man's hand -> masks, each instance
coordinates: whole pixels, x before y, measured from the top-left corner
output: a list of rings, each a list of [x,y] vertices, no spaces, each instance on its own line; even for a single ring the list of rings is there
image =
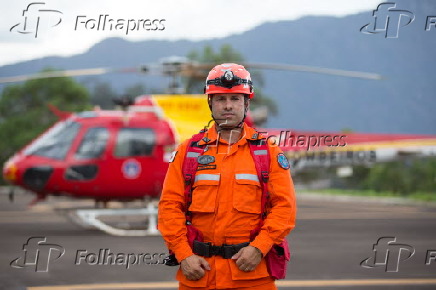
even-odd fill
[[[236,260],[236,264],[240,270],[246,272],[253,271],[260,262],[262,258],[262,254],[260,250],[255,247],[251,246],[247,246],[239,250],[239,251],[231,258]]]
[[[186,277],[189,280],[195,281],[200,279],[205,275],[205,271],[203,270],[210,270],[210,267],[207,261],[202,257],[195,255],[191,255],[180,262],[182,272]]]

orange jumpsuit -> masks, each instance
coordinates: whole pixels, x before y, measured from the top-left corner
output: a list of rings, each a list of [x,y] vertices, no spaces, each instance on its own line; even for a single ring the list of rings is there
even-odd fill
[[[257,173],[247,139],[257,138],[254,129],[244,124],[242,136],[238,142],[230,145],[217,134],[215,127],[210,128],[205,135],[210,141],[201,140],[199,144],[207,144],[207,148],[203,155],[214,155],[215,161],[205,166],[200,166],[197,170],[193,187],[192,203],[189,208],[192,213],[192,224],[204,234],[204,242],[210,242],[214,245],[231,244],[237,244],[249,241],[250,231],[258,225],[261,211],[261,185],[257,177]],[[269,149],[271,161],[268,188],[270,195],[270,210],[259,235],[249,244],[259,249],[264,256],[270,249],[274,243],[279,244],[295,225],[296,206],[294,189],[289,169],[282,169],[277,160],[277,155],[282,152],[279,147],[270,144]],[[174,252],[179,262],[193,254],[186,237],[185,217],[183,207],[185,203],[184,190],[185,186],[182,171],[183,161],[188,143],[188,139],[178,147],[174,160],[170,164],[165,180],[162,194],[159,204],[158,227],[169,249]],[[199,281],[188,281],[179,268],[176,277],[181,283],[180,289],[189,289],[189,287],[204,287],[199,289],[218,289],[250,287],[264,285],[266,289],[275,289],[273,279],[269,276],[264,258],[252,272],[246,272],[239,270],[234,259],[225,259],[220,256],[213,256],[206,259],[212,268]]]

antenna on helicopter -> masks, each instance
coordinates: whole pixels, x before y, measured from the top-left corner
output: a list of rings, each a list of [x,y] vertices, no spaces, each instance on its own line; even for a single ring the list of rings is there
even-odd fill
[[[169,56],[171,57],[166,57],[161,60],[162,69],[162,73],[170,77],[170,79],[167,91],[168,91],[168,94],[182,94],[186,92],[181,82],[181,75],[187,65],[192,62],[188,58],[179,56]]]

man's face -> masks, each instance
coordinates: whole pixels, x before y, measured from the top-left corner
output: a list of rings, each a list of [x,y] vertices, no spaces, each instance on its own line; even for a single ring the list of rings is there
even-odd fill
[[[216,121],[220,127],[234,127],[238,125],[242,120],[244,116],[245,107],[244,94],[236,94],[227,93],[223,94],[217,94],[213,95],[211,99],[212,113]]]

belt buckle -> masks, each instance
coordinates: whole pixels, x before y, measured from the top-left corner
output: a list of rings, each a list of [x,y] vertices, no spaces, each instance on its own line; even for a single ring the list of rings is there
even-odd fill
[[[236,244],[234,245],[222,244],[222,246],[216,246],[209,242],[208,243],[200,242],[196,240],[195,239],[193,247],[194,253],[204,257],[211,257],[217,255],[221,256],[225,259],[231,259],[231,257],[237,253],[240,249],[250,244],[248,242],[244,243]]]
[[[244,243],[235,244],[231,245],[223,244],[223,248],[224,254],[223,256],[225,259],[229,259],[234,255],[240,250],[245,247],[249,245],[249,241]]]
[[[230,245],[224,244],[222,245],[223,249],[222,257],[225,259],[230,259],[235,253],[236,255],[236,250],[234,246],[235,245]]]
[[[218,255],[222,255],[222,246],[220,246],[210,245],[209,248],[209,252],[211,256]]]

